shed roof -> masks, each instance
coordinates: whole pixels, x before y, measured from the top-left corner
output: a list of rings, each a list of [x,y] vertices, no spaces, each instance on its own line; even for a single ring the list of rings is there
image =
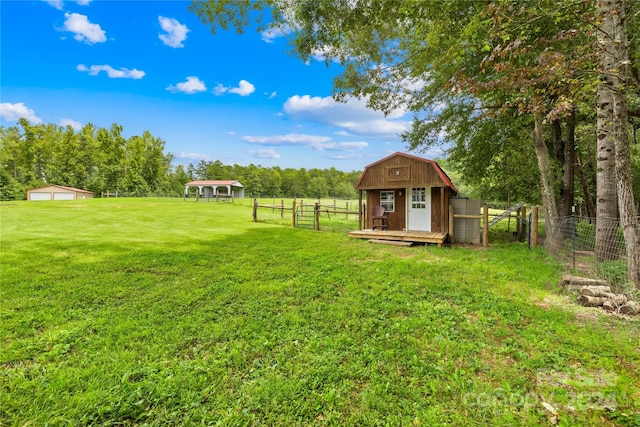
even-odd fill
[[[229,185],[239,187],[244,187],[239,181],[235,180],[194,180],[184,185],[191,186],[214,186]]]
[[[85,190],[72,187],[63,186],[59,185],[52,184],[41,187],[35,188],[34,188],[27,190],[30,191],[35,191],[53,187],[70,191],[84,193],[93,194],[93,192]]]
[[[373,168],[394,158],[401,157],[414,161],[427,164],[431,166],[446,187],[450,188],[456,193],[458,192],[451,180],[441,167],[440,167],[436,161],[400,152],[396,152],[384,158],[366,166],[365,167],[358,181],[355,186],[356,190],[360,188],[365,177],[369,169]]]

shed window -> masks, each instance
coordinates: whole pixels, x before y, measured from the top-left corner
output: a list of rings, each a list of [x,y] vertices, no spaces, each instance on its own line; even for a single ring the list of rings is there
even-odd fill
[[[412,191],[411,205],[412,209],[426,209],[426,188],[413,188]]]
[[[386,212],[394,212],[395,210],[395,192],[393,191],[381,191],[380,196],[380,204],[384,207]]]

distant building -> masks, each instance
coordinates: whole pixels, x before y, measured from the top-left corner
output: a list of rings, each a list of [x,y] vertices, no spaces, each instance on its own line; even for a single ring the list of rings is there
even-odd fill
[[[33,201],[52,200],[68,200],[89,199],[94,198],[94,194],[91,192],[86,190],[70,187],[55,185],[50,185],[46,186],[27,190],[27,200]]]
[[[198,197],[211,197],[244,198],[244,186],[239,181],[233,180],[195,180],[185,184],[185,196],[188,196],[190,187],[197,187]]]

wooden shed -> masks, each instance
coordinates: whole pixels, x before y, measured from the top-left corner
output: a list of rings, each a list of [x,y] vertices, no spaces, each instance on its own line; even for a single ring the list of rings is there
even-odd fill
[[[94,198],[94,194],[91,192],[86,190],[70,187],[55,185],[50,185],[46,186],[27,190],[27,200],[33,201],[50,200],[73,200]]]
[[[397,152],[365,167],[355,187],[358,191],[361,210],[366,208],[358,232],[350,232],[351,237],[435,243],[441,244],[446,240],[449,226],[449,198],[457,195],[457,190],[447,175],[435,161],[399,152]],[[372,208],[380,205],[385,207],[386,227],[374,230],[372,219]],[[363,193],[366,193],[366,199],[363,206]]]

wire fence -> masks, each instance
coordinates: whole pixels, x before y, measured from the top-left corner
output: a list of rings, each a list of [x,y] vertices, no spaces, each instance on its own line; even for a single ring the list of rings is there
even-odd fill
[[[624,239],[618,219],[599,219],[597,223],[595,219],[576,216],[558,219],[560,239],[546,239],[545,244],[548,251],[565,264],[567,270],[576,275],[604,280],[613,285],[622,285],[627,283],[627,264]],[[596,240],[600,240],[597,245]]]

